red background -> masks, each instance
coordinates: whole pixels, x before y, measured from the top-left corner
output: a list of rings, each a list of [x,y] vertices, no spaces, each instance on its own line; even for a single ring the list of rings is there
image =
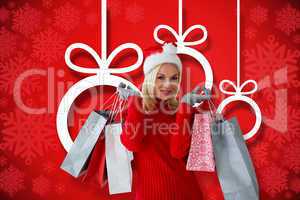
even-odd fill
[[[80,42],[88,44],[100,53],[101,39],[100,23],[101,19],[100,8],[100,1],[96,0],[79,1],[75,0],[64,1],[50,0],[7,1],[3,0],[0,4],[0,105],[1,110],[0,123],[1,130],[0,141],[0,191],[1,199],[100,199],[132,199],[131,194],[109,196],[107,188],[101,189],[97,186],[82,183],[66,174],[59,167],[66,154],[57,136],[55,121],[57,107],[67,88],[88,75],[70,70],[64,62],[64,51],[71,43]],[[300,187],[300,136],[299,83],[300,3],[296,0],[271,0],[259,1],[241,0],[241,82],[252,78],[259,83],[259,90],[251,97],[259,104],[263,118],[263,123],[256,137],[247,143],[255,166],[263,200],[299,199]],[[208,38],[205,43],[192,47],[202,52],[212,66],[216,89],[215,101],[219,102],[226,97],[218,91],[218,84],[222,79],[236,80],[236,1],[199,1],[185,0],[184,4],[184,30],[195,24],[204,25],[208,31]],[[108,0],[108,53],[125,42],[134,42],[144,49],[155,45],[153,30],[158,24],[167,24],[177,30],[178,4],[177,0],[151,1]],[[25,113],[17,106],[13,97],[13,89],[16,78],[25,71],[32,69],[41,69],[46,74],[32,76],[24,81],[21,88],[22,98],[26,105],[37,108],[42,106],[47,108],[47,113],[38,115]],[[183,55],[184,74],[192,72],[192,78],[183,77],[183,93],[189,89],[187,84],[195,85],[205,79],[200,65],[191,57]],[[227,108],[229,116],[237,116],[244,133],[252,128],[255,118],[248,104],[242,103]],[[93,109],[100,109],[103,96],[99,86],[97,93],[90,95],[87,91],[75,101],[76,107],[87,108],[92,97],[99,101]],[[81,115],[75,110],[70,125],[73,140],[88,113]],[[81,53],[73,57],[76,64],[92,67],[96,64],[90,56],[85,53]],[[132,72],[122,75],[139,86],[143,80],[142,67]],[[286,67],[287,71],[287,79],[278,84],[275,73]],[[120,66],[125,66],[135,61],[134,56],[128,58],[118,59],[113,61]],[[115,89],[104,86],[104,96],[109,96]],[[172,39],[167,33],[162,33],[165,38]],[[193,39],[200,37],[196,34],[191,34]],[[281,73],[280,78],[285,76]]]

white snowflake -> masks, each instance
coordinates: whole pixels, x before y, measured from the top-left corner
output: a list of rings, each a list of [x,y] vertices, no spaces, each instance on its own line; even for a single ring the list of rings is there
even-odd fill
[[[25,174],[15,167],[11,165],[9,167],[0,172],[0,190],[9,194],[10,197],[13,198],[17,192],[18,192],[24,189],[24,176],[25,178]]]
[[[51,29],[47,29],[33,37],[33,46],[32,44],[33,52],[33,57],[39,60],[44,63],[48,64],[52,64],[54,62],[58,60],[63,60],[64,56],[64,52],[66,48],[65,42],[61,35],[61,34],[58,33]]]
[[[126,6],[125,13],[125,19],[129,22],[135,24],[141,22],[144,18],[144,8],[136,3],[135,1],[132,5],[130,5]]]
[[[75,7],[68,2],[63,5],[55,10],[54,13],[55,13],[54,20],[54,25],[60,29],[64,31],[68,32],[76,28],[76,26],[78,26],[80,22],[80,11]]]
[[[15,112],[5,113],[1,113],[0,119],[3,124],[3,128],[1,131],[2,136],[0,144],[2,150],[7,150],[12,152],[15,156],[19,156],[20,158],[25,159],[25,163],[28,165],[32,163],[32,160],[38,156],[42,156],[50,150],[57,150],[57,142],[56,135],[54,127],[54,117],[45,115],[31,115],[23,113],[19,110],[15,110]]]
[[[17,36],[13,33],[10,31],[9,31],[3,26],[4,27],[0,27],[0,42],[1,46],[0,51],[0,61],[2,61],[9,57],[10,55],[16,51],[17,45]]]
[[[278,12],[276,16],[276,22],[275,27],[277,28],[286,34],[289,35],[294,32],[298,29],[300,28],[300,11],[289,4],[286,5],[288,6],[286,6],[279,11]]]
[[[287,48],[286,44],[282,44],[276,40],[276,39],[273,35],[269,35],[266,41],[261,44],[257,44],[255,49],[247,50],[242,53],[245,58],[245,74],[246,78],[254,79],[258,80],[263,78],[271,74],[277,70],[282,68],[287,67],[288,73],[288,82],[291,82],[293,80],[297,80],[297,73],[299,72],[298,61],[300,55],[300,51],[296,49],[291,49]]]
[[[250,19],[255,23],[258,25],[260,25],[266,21],[267,21],[268,17],[268,9],[263,7],[259,5],[257,6],[256,7],[251,9],[250,12]]]
[[[258,171],[258,180],[260,184],[262,190],[269,194],[273,199],[276,195],[285,190],[288,189],[288,171],[279,167],[275,165],[270,165],[272,166],[268,167],[262,169]]]
[[[12,26],[13,30],[14,30],[23,34],[26,36],[28,36],[38,30],[41,26],[42,13],[38,10],[32,7],[27,3],[24,6],[13,12],[13,24]]]
[[[46,196],[51,190],[51,183],[45,176],[41,175],[38,177],[33,179],[32,184],[32,191],[42,197],[46,197]]]

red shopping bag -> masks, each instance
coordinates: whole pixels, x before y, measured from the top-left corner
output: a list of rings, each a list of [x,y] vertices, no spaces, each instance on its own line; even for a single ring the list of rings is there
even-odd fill
[[[104,136],[100,137],[95,146],[89,161],[88,166],[86,173],[83,177],[82,181],[84,182],[97,183],[95,184],[100,185],[101,189],[103,187],[107,184],[107,176],[105,158],[105,141]]]
[[[215,170],[215,163],[213,153],[213,148],[212,144],[210,124],[211,122],[211,117],[210,113],[197,113],[196,115],[195,113],[194,121],[192,129],[192,133],[191,144],[187,162],[186,169],[190,171],[195,171],[214,172]]]
[[[217,172],[210,172],[194,171],[193,173],[196,178],[199,187],[203,193],[203,199],[208,200],[224,200],[224,196],[222,191],[220,183],[218,179]]]

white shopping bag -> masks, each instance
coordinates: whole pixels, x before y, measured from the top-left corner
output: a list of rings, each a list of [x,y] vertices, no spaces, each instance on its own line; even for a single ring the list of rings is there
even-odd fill
[[[62,169],[67,172],[71,175],[76,178],[85,173],[88,160],[89,157],[100,135],[106,124],[108,117],[105,111],[92,111],[89,116],[85,123],[81,129],[73,144],[71,148],[60,167]]]
[[[107,175],[108,177],[109,193],[112,194],[131,192],[132,182],[132,174],[131,161],[133,158],[132,152],[128,151],[125,146],[124,147],[120,140],[120,135],[122,131],[122,123],[112,123],[114,124],[109,124],[105,126],[105,141],[106,159]]]

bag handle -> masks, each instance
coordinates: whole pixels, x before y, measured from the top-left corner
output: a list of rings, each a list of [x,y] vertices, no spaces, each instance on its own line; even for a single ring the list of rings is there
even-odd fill
[[[211,99],[210,97],[209,99],[207,99],[208,104],[209,108],[209,112],[212,119],[216,119],[216,121],[224,121],[224,119],[222,115],[218,113],[217,112],[216,106],[215,105]],[[211,91],[203,86],[203,91],[206,96],[207,96],[211,95]]]

